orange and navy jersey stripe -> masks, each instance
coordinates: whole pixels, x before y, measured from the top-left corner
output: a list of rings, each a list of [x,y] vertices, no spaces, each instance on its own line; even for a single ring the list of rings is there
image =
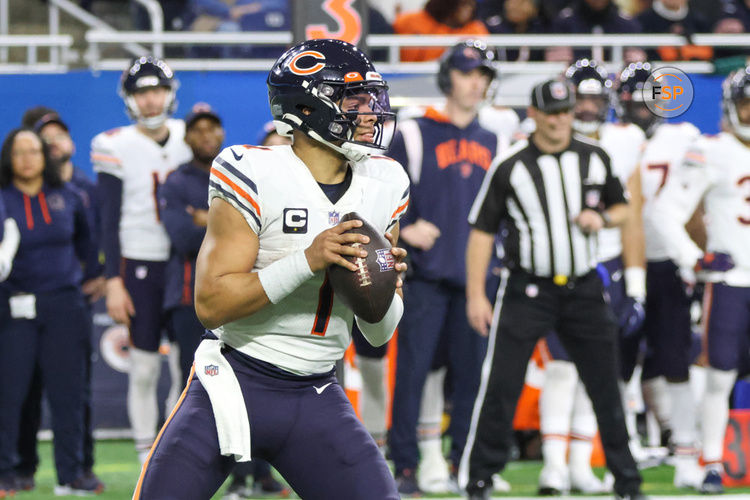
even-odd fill
[[[407,188],[402,195],[394,211],[391,216],[391,220],[389,224],[388,229],[389,229],[399,222],[402,217],[406,212],[408,208],[409,204],[410,188]]]
[[[220,155],[215,160],[212,166],[209,186],[219,192],[250,217],[257,225],[258,232],[261,227],[261,210],[258,200],[258,190],[256,184],[246,175],[230,163]]]

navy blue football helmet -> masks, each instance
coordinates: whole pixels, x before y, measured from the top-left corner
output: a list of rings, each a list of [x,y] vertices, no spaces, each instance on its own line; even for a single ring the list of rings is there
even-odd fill
[[[395,128],[395,113],[391,112],[387,84],[376,70],[367,55],[356,47],[344,41],[329,39],[317,39],[303,42],[287,50],[276,62],[269,73],[267,81],[270,108],[278,134],[289,137],[295,128],[341,153],[352,161],[361,161],[377,150],[388,150]],[[354,140],[354,134],[361,119],[367,114],[376,118],[372,142]],[[368,104],[371,111],[366,113],[355,110],[341,109],[342,100],[349,96],[369,96]]]
[[[618,117],[623,122],[635,124],[643,130],[649,138],[663,120],[648,109],[643,89],[651,74],[653,69],[649,62],[636,62],[630,64],[622,70],[619,76],[616,91],[615,110]]]
[[[473,40],[469,39],[461,42],[455,45],[444,53],[441,59],[439,69],[437,75],[437,84],[442,93],[446,95],[450,94],[451,88],[450,69],[457,69],[463,72],[467,73],[475,68],[479,68],[488,75],[492,82],[498,75],[493,63],[496,59],[495,51],[488,48],[486,44],[480,40]]]
[[[613,83],[604,67],[594,60],[584,58],[578,60],[567,69],[564,76],[575,89],[577,106],[583,101],[589,99],[597,102],[597,111],[593,111],[574,109],[574,118],[573,127],[577,132],[588,135],[595,133],[606,120],[612,103],[612,91]]]
[[[154,129],[158,128],[173,114],[177,107],[176,92],[179,85],[172,71],[164,61],[153,56],[141,56],[132,60],[130,65],[123,73],[120,80],[119,93],[125,102],[127,113],[131,119],[148,128]],[[138,92],[152,87],[165,87],[169,92],[162,113],[153,117],[143,117],[140,112],[133,96]]]
[[[740,119],[737,109],[737,102],[750,98],[750,66],[731,72],[722,84],[722,108],[724,119],[735,134],[743,140],[750,141],[750,123],[744,122]]]

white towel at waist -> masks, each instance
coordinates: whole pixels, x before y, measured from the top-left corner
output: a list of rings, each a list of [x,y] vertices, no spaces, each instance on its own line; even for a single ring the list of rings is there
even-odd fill
[[[220,340],[203,339],[195,353],[195,370],[200,381],[208,393],[213,410],[217,428],[220,451],[223,456],[231,456],[238,462],[246,462],[251,460],[251,440],[249,419],[243,395],[237,378],[231,366],[221,352],[223,344]]]

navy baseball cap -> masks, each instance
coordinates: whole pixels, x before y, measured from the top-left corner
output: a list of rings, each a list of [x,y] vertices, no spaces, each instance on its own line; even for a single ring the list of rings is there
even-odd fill
[[[62,127],[66,132],[69,132],[69,129],[65,122],[62,120],[58,113],[53,111],[43,115],[34,123],[33,127],[34,131],[38,133],[48,124],[55,123]]]
[[[531,105],[540,111],[547,114],[571,110],[575,103],[575,94],[567,82],[559,79],[552,79],[536,85],[531,92]]]
[[[493,78],[497,73],[492,63],[495,59],[495,55],[493,50],[487,47],[485,43],[479,40],[466,40],[459,43],[450,49],[443,63],[450,68],[454,68],[466,73],[476,68],[481,68],[488,72]]]
[[[186,131],[195,124],[195,122],[201,118],[207,118],[211,119],[219,125],[221,126],[222,122],[220,118],[210,105],[204,102],[199,102],[194,104],[190,112],[185,119]]]

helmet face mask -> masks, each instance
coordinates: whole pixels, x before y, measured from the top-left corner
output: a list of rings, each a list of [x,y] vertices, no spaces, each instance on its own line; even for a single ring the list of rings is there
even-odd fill
[[[723,83],[722,109],[725,121],[729,126],[734,134],[744,141],[750,141],[750,66],[748,67],[731,73]]]
[[[628,65],[620,74],[616,91],[615,110],[619,119],[626,123],[633,123],[644,131],[648,137],[652,135],[658,125],[662,123],[663,119],[650,111],[646,104],[646,97],[643,93],[644,86],[650,77],[652,70],[650,63],[646,62],[639,62]]]
[[[278,134],[288,136],[296,129],[339,152],[352,161],[361,161],[374,152],[387,150],[395,128],[395,113],[391,112],[387,84],[375,70],[368,57],[353,45],[339,40],[318,39],[304,42],[288,50],[277,61],[268,76],[269,102]]]
[[[179,85],[168,65],[163,61],[152,56],[143,56],[133,60],[128,68],[123,72],[120,82],[119,93],[125,102],[127,115],[140,125],[152,130],[161,127],[177,108],[176,92]],[[135,95],[146,90],[159,87],[167,89],[167,94],[161,112],[153,116],[144,116],[136,100]]]
[[[612,82],[605,69],[594,60],[582,59],[577,61],[566,70],[565,77],[576,90],[576,104],[574,108],[574,115],[573,128],[579,133],[590,135],[596,133],[601,126],[607,119],[612,104]]]

